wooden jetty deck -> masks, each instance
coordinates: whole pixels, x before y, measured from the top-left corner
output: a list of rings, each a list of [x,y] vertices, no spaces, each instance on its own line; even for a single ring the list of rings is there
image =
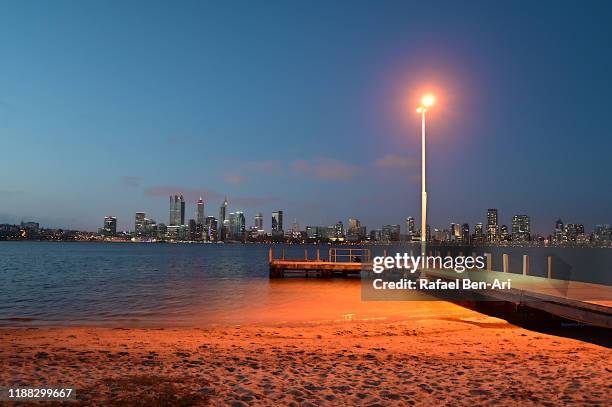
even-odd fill
[[[467,277],[472,273],[478,273],[476,282],[486,275],[486,280],[498,279],[502,281],[512,279],[512,289],[488,289],[485,293],[477,290],[478,295],[484,295],[489,300],[505,302],[516,305],[517,313],[522,306],[547,313],[554,316],[591,325],[608,328],[612,328],[612,286],[556,279],[552,278],[552,261],[548,259],[548,277],[529,276],[529,258],[523,260],[523,274],[508,273],[507,256],[504,254],[503,271],[492,271],[491,254],[486,253],[487,261],[486,269],[458,274],[454,271],[435,269],[420,270],[415,277],[433,279],[453,280]],[[281,249],[281,258],[274,258],[273,248],[269,248],[269,264],[270,278],[281,278],[289,275],[316,276],[329,278],[336,276],[359,276],[362,270],[369,271],[373,270],[370,249],[336,248],[329,248],[326,258],[322,258],[318,247],[315,259],[309,258],[307,248],[302,259],[286,259],[284,249]]]
[[[295,275],[328,277],[341,276],[346,277],[350,275],[359,275],[364,267],[370,264],[370,249],[341,248],[331,248],[329,249],[327,258],[322,258],[319,247],[316,252],[316,258],[310,259],[306,248],[304,251],[304,259],[285,259],[284,249],[281,250],[281,257],[277,259],[274,258],[273,248],[269,248],[269,269],[271,278],[280,278],[289,275]]]
[[[512,289],[489,289],[485,292],[475,291],[491,300],[512,303],[518,308],[525,307],[545,312],[552,315],[578,322],[601,327],[612,328],[612,286],[547,278],[513,273],[482,270],[470,272],[463,276],[451,270],[424,270],[420,273],[422,278],[434,279],[453,280],[457,278],[470,278],[477,277],[475,280],[486,281],[497,279],[504,281],[508,279],[512,279]],[[486,279],[480,278],[476,274],[486,275]]]

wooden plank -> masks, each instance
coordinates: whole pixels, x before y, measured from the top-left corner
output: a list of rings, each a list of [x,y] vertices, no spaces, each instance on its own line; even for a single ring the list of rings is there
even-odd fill
[[[584,323],[608,328],[612,328],[612,302],[608,300],[612,297],[612,287],[604,285],[571,281],[551,279],[533,276],[527,276],[511,273],[487,272],[487,274],[495,273],[500,275],[499,278],[506,279],[511,276],[513,280],[513,288],[508,290],[499,290],[490,289],[485,292],[481,290],[475,291],[480,294],[496,300],[509,302],[544,311],[557,316]],[[451,279],[462,278],[456,273],[451,271],[425,270],[422,275],[435,278]]]

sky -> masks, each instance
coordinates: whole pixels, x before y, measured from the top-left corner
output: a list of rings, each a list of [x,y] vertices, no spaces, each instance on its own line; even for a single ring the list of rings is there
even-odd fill
[[[197,197],[204,196],[206,215],[218,216],[218,207],[227,195],[231,211],[244,210],[249,226],[256,212],[263,212],[268,230],[272,210],[284,209],[286,230],[296,218],[301,226],[330,224],[356,216],[370,229],[385,224],[402,224],[408,215],[420,220],[420,116],[414,111],[423,92],[433,92],[437,99],[427,116],[427,181],[430,225],[443,229],[451,222],[485,222],[487,208],[499,208],[500,224],[510,224],[513,214],[530,214],[534,232],[549,233],[558,217],[567,223],[583,223],[588,230],[601,223],[612,223],[612,46],[612,2],[595,0],[586,2],[564,1],[428,1],[240,2],[6,1],[0,14],[0,223],[34,220],[47,227],[98,230],[105,215],[117,215],[120,230],[133,229],[134,212],[142,211],[159,222],[168,222],[168,195],[182,192],[187,200],[187,217],[193,217]]]

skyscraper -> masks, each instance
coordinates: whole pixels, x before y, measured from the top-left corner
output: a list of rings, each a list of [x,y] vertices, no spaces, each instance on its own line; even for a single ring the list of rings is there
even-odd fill
[[[255,223],[254,225],[257,230],[263,230],[263,216],[261,213],[257,213],[255,216]]]
[[[176,218],[176,207],[178,199],[177,195],[172,196],[171,194],[170,198],[169,217],[169,221],[168,226],[173,226],[177,225]]]
[[[284,239],[283,218],[283,211],[280,210],[272,212],[271,229],[272,239],[276,241],[281,241]]]
[[[225,232],[226,234],[226,238],[231,240],[235,239],[236,225],[236,213],[232,212],[228,214],[228,219],[226,219],[226,222],[228,222],[228,226]]]
[[[487,210],[487,235],[488,241],[493,242],[498,240],[498,213],[497,209],[493,208]]]
[[[135,215],[135,235],[140,236],[146,235],[145,234],[146,223],[145,220],[145,212],[136,212]]]
[[[272,233],[274,234],[275,232],[280,233],[282,234],[284,229],[283,228],[283,210],[278,210],[280,211],[276,211],[272,212]]]
[[[196,204],[196,220],[195,218],[196,226],[196,238],[193,240],[201,240],[205,239],[205,225],[204,206],[204,202],[201,196]]]
[[[217,240],[218,235],[217,234],[217,219],[212,216],[207,216],[205,222],[205,229],[204,227],[205,235],[205,240],[213,242]]]
[[[555,224],[554,240],[558,243],[559,243],[563,241],[564,229],[564,224],[562,220],[558,219]]]
[[[460,242],[462,237],[461,232],[460,225],[457,223],[451,223],[450,226],[450,235],[451,241],[459,243]]]
[[[183,195],[179,196],[175,195],[170,197],[170,207],[169,226],[176,226],[185,224],[185,201]]]
[[[183,195],[180,195],[180,225],[186,225],[185,220],[185,201]]]
[[[463,244],[469,244],[471,243],[470,234],[470,230],[469,225],[468,223],[464,223],[462,226],[462,239],[461,239]]]
[[[222,241],[225,240],[226,234],[227,231],[225,226],[227,213],[228,203],[227,198],[225,198],[224,201],[220,207],[219,211],[218,226],[218,240]]]
[[[188,222],[189,232],[189,240],[193,241],[202,239],[201,238],[201,231],[198,235],[198,230],[196,221],[194,219],[190,219]]]
[[[103,235],[108,236],[112,236],[116,235],[117,225],[117,218],[113,216],[105,216],[102,231]]]
[[[476,224],[474,230],[474,241],[477,243],[482,243],[484,240],[483,224],[480,222]]]
[[[500,240],[504,241],[509,240],[509,234],[508,227],[505,225],[501,225],[500,230],[499,236],[499,240]]]
[[[512,233],[512,241],[526,241],[530,240],[530,220],[529,216],[525,215],[514,215],[512,219],[511,229]]]
[[[365,239],[366,235],[366,228],[361,226],[360,220],[354,218],[350,218],[347,231],[347,239],[352,242],[357,242]]]
[[[204,202],[202,197],[200,197],[197,202],[196,207],[196,225],[204,225],[205,221],[204,210]]]
[[[381,238],[384,241],[399,241],[400,239],[400,225],[385,225],[382,227]]]
[[[345,237],[345,235],[343,223],[342,221],[338,221],[334,226],[334,237],[338,239],[341,239]]]
[[[406,232],[409,237],[415,235],[415,222],[413,217],[409,217],[407,218],[406,219]]]
[[[244,241],[245,237],[246,227],[246,220],[243,212],[237,211],[235,214],[234,224],[233,237],[235,240]]]

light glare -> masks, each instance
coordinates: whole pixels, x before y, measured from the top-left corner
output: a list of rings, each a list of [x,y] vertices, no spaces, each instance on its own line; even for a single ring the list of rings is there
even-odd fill
[[[435,98],[433,95],[429,94],[428,94],[424,96],[423,97],[421,100],[422,104],[424,107],[428,107],[434,104],[435,100]]]

